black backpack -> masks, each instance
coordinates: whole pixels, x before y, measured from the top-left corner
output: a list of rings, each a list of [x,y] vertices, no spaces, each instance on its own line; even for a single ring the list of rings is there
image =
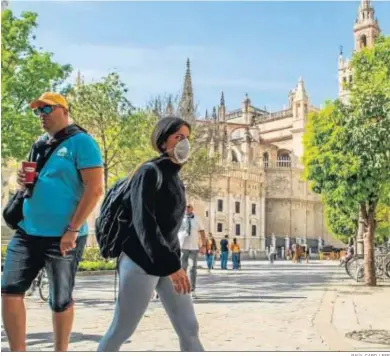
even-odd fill
[[[127,177],[116,182],[108,191],[104,199],[100,210],[100,214],[95,221],[95,234],[99,247],[101,256],[104,258],[118,258],[122,251],[122,243],[128,236],[129,227],[132,225],[131,209],[125,206],[123,199],[125,195],[130,189],[131,179]],[[157,171],[157,180],[156,189],[159,190],[162,184],[162,173],[155,163],[151,162],[145,163],[152,166]]]

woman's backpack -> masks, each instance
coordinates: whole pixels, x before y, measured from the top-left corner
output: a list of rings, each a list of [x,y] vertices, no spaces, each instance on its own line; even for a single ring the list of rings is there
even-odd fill
[[[108,191],[103,201],[101,208],[100,213],[95,222],[95,234],[99,247],[101,256],[104,258],[117,258],[121,255],[123,241],[128,237],[128,232],[132,222],[131,209],[124,204],[124,196],[131,188],[131,178],[127,177],[116,182]],[[148,161],[147,165],[152,165],[157,172],[157,182],[156,189],[159,190],[162,184],[162,173],[155,163]]]

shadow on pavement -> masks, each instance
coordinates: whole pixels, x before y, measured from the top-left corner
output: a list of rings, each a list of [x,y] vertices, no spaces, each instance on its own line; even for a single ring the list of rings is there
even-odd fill
[[[41,332],[37,333],[31,333],[27,334],[27,348],[32,346],[45,344],[44,348],[53,348],[53,342],[52,340],[53,336],[53,332]],[[97,343],[99,343],[103,336],[104,335],[86,334],[76,332],[72,332],[70,340],[70,345],[76,343],[87,341],[91,341]],[[6,343],[7,339],[2,327],[1,341]],[[8,347],[1,349],[2,352],[10,351]],[[128,340],[124,343],[127,344],[132,341]]]
[[[246,295],[234,296],[231,297],[227,296],[221,296],[217,298],[210,297],[202,295],[197,298],[193,300],[194,304],[198,304],[215,303],[219,304],[222,303],[268,303],[279,304],[292,299],[306,299],[306,297],[292,296],[250,296]]]
[[[197,284],[197,289],[201,301],[197,299],[194,303],[236,303],[243,302],[276,303],[286,303],[291,302],[295,299],[291,295],[299,294],[305,298],[305,293],[314,290],[321,291],[329,288],[333,281],[339,283],[340,277],[337,266],[311,263],[299,265],[291,264],[258,265],[244,264],[242,270],[236,271],[228,270],[223,272],[216,267],[210,274],[198,273]],[[103,276],[87,276],[79,277],[76,284],[76,292],[80,291],[81,295],[76,295],[76,303],[86,307],[112,311],[114,304],[114,277],[109,275]]]

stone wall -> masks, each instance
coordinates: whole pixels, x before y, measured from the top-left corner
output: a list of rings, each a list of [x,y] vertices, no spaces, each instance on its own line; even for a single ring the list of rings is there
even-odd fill
[[[329,241],[332,237],[325,228],[322,204],[319,197],[310,191],[307,183],[302,178],[303,170],[296,168],[270,168],[248,175],[248,169],[243,168],[241,164],[228,163],[226,175],[213,181],[213,185],[216,195],[208,201],[202,201],[190,198],[196,213],[203,221],[207,232],[211,232],[218,241],[227,233],[231,238],[236,237],[245,251],[251,248],[259,249],[263,251],[265,246],[265,239],[272,236],[283,237],[303,237],[316,239],[320,236]],[[240,202],[240,212],[236,214],[235,207],[236,202]],[[240,235],[236,235],[235,225],[240,224]],[[222,201],[223,211],[218,211],[218,200]],[[256,226],[256,235],[252,236],[252,225]],[[255,214],[252,214],[252,203],[256,206]],[[218,223],[222,225],[222,231],[218,231]]]
[[[324,223],[325,219],[323,212],[320,196],[313,194],[308,187],[308,183],[304,181],[302,177],[303,173],[302,169],[290,168],[277,168],[275,169],[267,169],[265,174],[266,188],[266,202],[267,210],[266,217],[267,223],[266,236],[270,236],[274,234],[277,236],[286,236],[316,238],[321,235],[325,239],[330,237]]]

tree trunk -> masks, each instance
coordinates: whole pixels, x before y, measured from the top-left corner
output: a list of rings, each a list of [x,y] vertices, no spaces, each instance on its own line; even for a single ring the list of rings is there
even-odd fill
[[[364,234],[365,228],[364,215],[361,208],[359,212],[358,229],[357,237],[356,239],[355,254],[359,255],[363,255],[364,253]],[[364,208],[365,210],[365,205]]]
[[[108,175],[109,171],[108,166],[109,168],[108,155],[108,151],[106,146],[104,134],[103,137],[104,154],[103,158],[104,178],[104,191],[106,195],[108,188]]]
[[[104,185],[105,193],[107,193],[108,187],[108,168],[106,163],[104,163]]]
[[[375,227],[375,211],[376,203],[371,201],[370,201],[368,205],[368,213],[366,209],[366,204],[361,204],[360,208],[364,217],[365,223],[367,229],[364,238],[364,273],[365,285],[370,286],[376,286],[375,262],[374,253]]]

